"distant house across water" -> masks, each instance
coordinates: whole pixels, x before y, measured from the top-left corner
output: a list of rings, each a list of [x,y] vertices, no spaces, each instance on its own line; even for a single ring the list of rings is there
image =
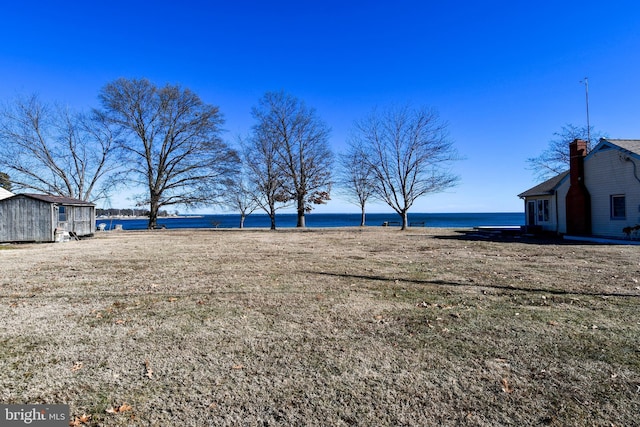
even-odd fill
[[[526,225],[545,231],[568,235],[624,238],[640,238],[640,140],[610,139],[601,139],[591,152],[587,153],[587,143],[582,140],[574,140],[570,145],[570,170],[562,173],[518,195],[524,200]]]

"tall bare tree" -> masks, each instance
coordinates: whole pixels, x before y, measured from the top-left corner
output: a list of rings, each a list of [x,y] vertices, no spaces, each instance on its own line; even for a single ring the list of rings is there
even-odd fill
[[[388,204],[402,218],[402,230],[406,229],[408,224],[407,215],[408,211],[417,199],[431,193],[440,192],[457,184],[459,178],[449,170],[449,165],[459,157],[448,135],[446,122],[442,121],[435,110],[424,108],[412,108],[404,106],[388,108],[382,111],[375,110],[367,117],[357,122],[355,126],[357,143],[361,144],[373,171],[376,197]]]
[[[206,104],[194,93],[188,89],[168,84],[161,88],[144,79],[125,79],[121,78],[104,86],[99,95],[102,105],[100,113],[126,137],[121,147],[126,155],[129,175],[133,185],[147,189],[145,193],[137,196],[138,205],[148,204],[150,208],[149,229],[156,226],[158,212],[160,208],[173,205],[194,206],[217,203],[224,188],[225,179],[235,171],[238,161],[237,153],[226,145],[220,137],[223,119],[217,106]]]
[[[259,121],[253,127],[252,132],[248,139],[242,142],[242,150],[244,162],[249,171],[248,190],[251,198],[257,203],[259,207],[267,213],[270,219],[270,230],[276,230],[276,210],[286,206],[290,199],[289,193],[285,187],[285,177],[278,162],[277,139],[272,137]]]
[[[50,105],[40,101],[36,95],[26,98],[18,99],[14,103],[3,106],[0,113],[0,167],[9,173],[14,188],[20,190],[29,190],[47,194],[65,196],[93,202],[106,197],[114,181],[109,177],[119,166],[114,157],[115,135],[98,116],[89,117],[62,107]]]
[[[356,139],[348,142],[347,151],[339,155],[339,166],[337,176],[338,191],[345,195],[348,200],[359,206],[361,213],[361,217],[360,226],[365,226],[366,222],[366,204],[375,194],[374,170],[360,141]]]
[[[603,137],[604,134],[591,128],[589,132],[586,126],[580,127],[571,124],[567,124],[562,127],[560,131],[554,133],[546,149],[539,156],[530,158],[527,161],[529,168],[540,182],[544,180],[568,170],[570,161],[569,152],[569,144],[576,139],[580,139],[588,142],[587,151],[591,151],[592,145],[592,141],[596,141]]]
[[[270,138],[277,150],[277,161],[281,173],[285,175],[287,181],[285,187],[296,206],[297,214],[297,227],[305,227],[305,213],[310,212],[315,204],[323,204],[330,199],[331,179],[331,170],[333,156],[328,144],[329,128],[317,115],[314,109],[308,108],[304,103],[291,95],[281,92],[267,92],[253,110],[253,114],[259,124],[259,129],[264,138]]]

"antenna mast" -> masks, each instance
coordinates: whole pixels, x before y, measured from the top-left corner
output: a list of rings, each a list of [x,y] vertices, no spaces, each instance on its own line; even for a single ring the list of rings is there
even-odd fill
[[[591,148],[590,131],[590,127],[589,108],[589,90],[588,77],[585,77],[583,81],[581,83],[585,84],[586,106],[587,129],[587,131],[588,141],[587,141],[589,149]]]

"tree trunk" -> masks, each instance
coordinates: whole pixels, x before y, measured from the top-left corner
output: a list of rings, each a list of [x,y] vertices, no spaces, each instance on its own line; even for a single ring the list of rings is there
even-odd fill
[[[406,210],[401,212],[402,221],[402,225],[401,230],[406,230],[408,226],[408,214]]]
[[[149,229],[153,229],[156,227],[157,223],[158,214],[159,208],[159,204],[157,198],[153,197],[150,203],[150,209],[148,227]]]
[[[305,228],[305,203],[304,198],[299,197],[297,201],[297,223],[296,227],[301,228]]]
[[[363,205],[361,208],[361,218],[360,227],[364,227],[365,226],[366,218],[365,212],[365,208]]]
[[[241,213],[240,218],[239,228],[241,229],[245,228],[244,227],[245,218],[246,218],[245,214]]]
[[[297,219],[297,223],[296,227],[301,228],[305,228],[306,224],[305,223],[305,214],[304,210],[302,211],[298,211]]]
[[[269,213],[270,221],[270,229],[272,230],[276,230],[276,223],[275,210],[275,206],[274,204],[270,204],[269,209],[270,209]]]

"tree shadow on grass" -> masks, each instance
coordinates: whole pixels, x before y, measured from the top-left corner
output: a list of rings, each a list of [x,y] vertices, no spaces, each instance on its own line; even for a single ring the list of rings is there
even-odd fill
[[[471,282],[465,283],[453,281],[437,280],[425,280],[398,278],[392,278],[376,275],[364,275],[343,273],[321,272],[305,272],[308,274],[313,274],[325,276],[339,277],[349,279],[355,279],[370,280],[396,283],[397,282],[405,282],[423,285],[448,286],[453,287],[478,288],[478,289],[487,288],[506,291],[510,291],[559,295],[572,295],[585,296],[608,297],[640,298],[640,294],[597,292],[590,292],[573,290],[546,289],[542,288],[531,288],[493,284],[480,284]]]
[[[527,235],[516,232],[512,233],[507,232],[497,233],[489,233],[476,231],[462,230],[457,230],[455,235],[437,235],[433,237],[436,239],[445,240],[468,241],[480,241],[506,243],[517,243],[541,245],[596,245],[597,243],[582,241],[574,241],[566,240],[558,236],[550,234],[548,235]]]

